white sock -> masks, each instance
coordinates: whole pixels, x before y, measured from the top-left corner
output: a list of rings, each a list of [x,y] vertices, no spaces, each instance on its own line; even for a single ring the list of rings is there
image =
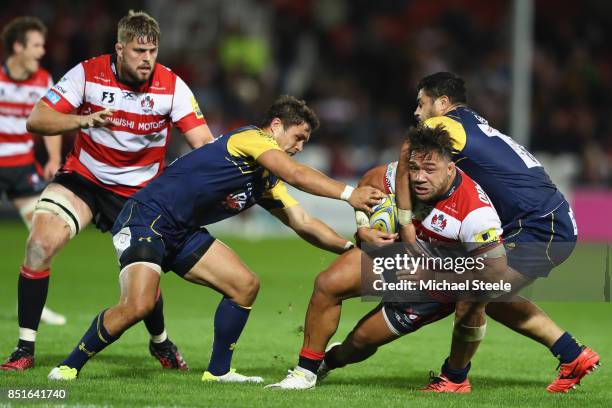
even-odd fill
[[[20,326],[19,331],[19,339],[22,340],[31,342],[35,342],[36,341],[36,337],[37,331],[31,329],[25,328],[21,328]]]
[[[158,344],[163,342],[168,338],[166,330],[164,328],[164,330],[161,334],[157,335],[151,335],[151,341]]]

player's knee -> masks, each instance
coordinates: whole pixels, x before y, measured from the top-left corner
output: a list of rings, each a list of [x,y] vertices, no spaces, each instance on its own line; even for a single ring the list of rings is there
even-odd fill
[[[486,303],[478,302],[457,302],[455,306],[455,315],[457,320],[461,320],[465,318],[469,318],[472,316],[480,315],[485,316]]]
[[[233,293],[228,293],[227,295],[238,304],[242,306],[250,306],[254,302],[259,290],[260,286],[260,282],[258,277],[254,273],[250,273],[244,275],[239,281],[239,283],[232,288]]]
[[[44,232],[33,229],[26,243],[26,250],[25,265],[32,269],[36,269],[48,267],[54,255],[58,252],[62,245]]]
[[[149,296],[145,297],[134,299],[126,303],[124,315],[125,314],[127,318],[131,323],[139,321],[143,319],[152,312],[155,304],[155,296]]]
[[[336,298],[339,294],[337,288],[337,280],[333,273],[328,273],[327,271],[318,275],[315,280],[314,287],[313,296],[331,298]]]
[[[370,334],[360,326],[353,331],[349,337],[352,346],[356,349],[362,350],[369,349],[377,349],[373,344],[373,340]]]

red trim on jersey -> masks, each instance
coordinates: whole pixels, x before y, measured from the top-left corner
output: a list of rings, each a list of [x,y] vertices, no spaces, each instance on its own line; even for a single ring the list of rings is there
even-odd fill
[[[198,126],[206,124],[206,121],[203,116],[202,118],[197,118],[195,113],[191,112],[182,118],[178,121],[176,123],[177,128],[183,133],[185,133],[194,128]]]
[[[33,139],[32,135],[29,133],[11,134],[5,133],[1,133],[0,131],[0,143],[27,143],[28,141],[32,141]]]
[[[38,70],[27,78],[23,80],[16,80],[9,77],[7,71],[6,73],[4,69],[0,69],[0,82],[4,82],[16,84],[20,86],[28,85],[29,86],[38,86],[48,88],[50,81],[50,73],[43,68],[39,68]]]
[[[30,152],[23,154],[8,156],[0,157],[0,167],[17,167],[29,165],[35,162],[34,154],[32,149]]]
[[[57,95],[60,99],[55,103],[48,99],[46,95],[40,99],[45,102],[48,106],[57,111],[61,113],[67,114],[71,112],[76,108],[65,98],[59,93],[52,89],[47,92],[52,92]]]
[[[74,145],[80,150],[82,148],[96,160],[114,167],[135,166],[144,166],[163,162],[165,151],[165,146],[147,148],[134,152],[129,152],[118,150],[96,143],[85,133],[80,131]]]
[[[80,162],[76,156],[74,156],[75,152],[74,150],[68,157],[62,169],[68,171],[73,171],[97,185],[116,194],[126,197],[130,197],[160,174],[163,169],[161,166],[157,174],[150,180],[137,186],[111,185],[105,184],[100,181]]]
[[[22,117],[27,117],[33,109],[34,104],[18,103],[11,102],[5,101],[0,101],[0,115]]]

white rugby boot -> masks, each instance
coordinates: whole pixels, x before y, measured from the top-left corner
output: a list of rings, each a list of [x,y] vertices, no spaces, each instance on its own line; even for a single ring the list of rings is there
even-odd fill
[[[314,388],[317,380],[317,375],[301,367],[297,366],[294,370],[288,370],[288,374],[285,379],[277,383],[265,386],[265,388],[291,390],[304,390]]]

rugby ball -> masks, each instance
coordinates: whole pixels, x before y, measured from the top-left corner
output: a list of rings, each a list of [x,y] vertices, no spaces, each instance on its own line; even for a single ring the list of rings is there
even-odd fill
[[[397,211],[397,207],[395,201],[395,195],[391,194],[385,198],[383,202],[374,207],[370,217],[370,227],[383,232],[392,233],[396,233],[399,229],[399,225]]]

